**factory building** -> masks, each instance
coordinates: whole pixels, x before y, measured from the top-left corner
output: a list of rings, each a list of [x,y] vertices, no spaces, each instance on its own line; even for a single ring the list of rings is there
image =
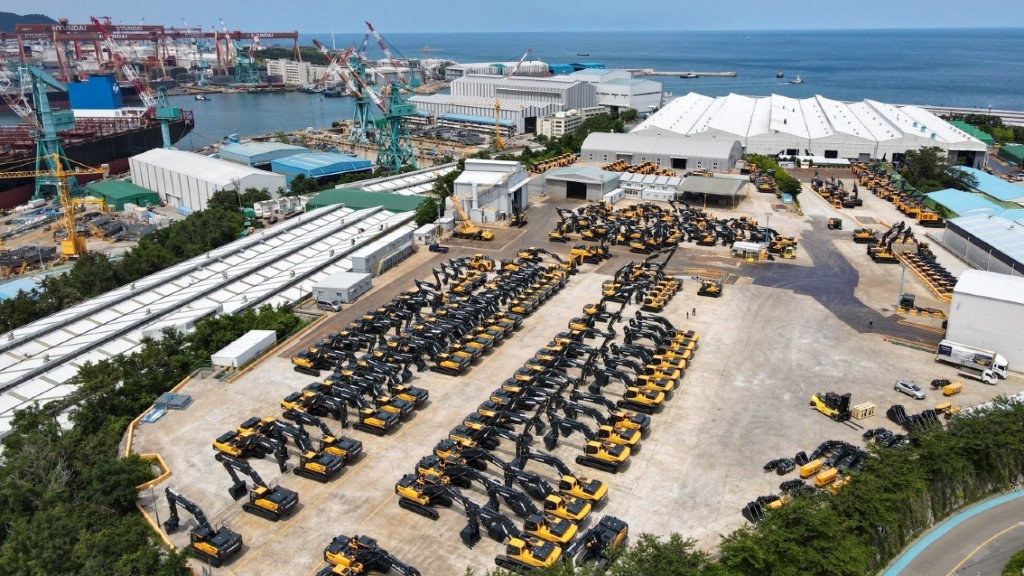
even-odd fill
[[[977,270],[967,270],[959,278],[954,288],[947,328],[946,339],[984,350],[994,351],[1006,357],[1010,370],[1021,372],[1024,368],[1024,339],[1020,335],[1020,328],[1024,323],[1024,278]]]
[[[574,69],[570,64],[568,69],[575,70],[567,74],[571,78],[594,85],[620,79],[632,79],[633,75],[631,71],[618,69],[594,68]]]
[[[488,123],[490,132],[493,135],[495,120],[495,100],[493,96],[489,98],[483,97],[458,96],[447,94],[434,94],[432,95],[415,95],[408,98],[408,102],[416,107],[418,112],[447,120],[453,125],[465,126],[468,130],[476,127],[485,131]],[[500,101],[500,118],[508,134],[518,134],[536,131],[537,118],[553,114],[562,108],[556,103],[509,100]]]
[[[465,159],[465,169],[454,182],[453,200],[461,203],[461,206],[473,222],[481,223],[501,221],[512,216],[512,201],[523,211],[527,209],[529,175],[520,162],[476,159]],[[449,209],[448,217],[455,217],[454,209]]]
[[[979,213],[992,213],[997,214],[1003,212],[1004,208],[994,203],[985,195],[954,189],[945,189],[926,194],[929,206],[933,206],[951,217],[962,216]]]
[[[977,184],[972,187],[972,191],[983,194],[999,202],[1006,202],[1018,204],[1024,207],[1024,188],[1003,180],[1002,179],[978,169],[965,166],[958,166],[957,169],[972,176],[977,180]]]
[[[984,143],[920,107],[892,105],[871,100],[850,103],[827,99],[821,96],[799,99],[776,95],[755,98],[733,94],[717,98],[691,93],[671,101],[636,127],[632,132],[684,136],[694,139],[739,141],[745,153],[791,156],[818,156],[828,159],[897,159],[908,150],[936,146],[946,151],[950,159],[978,168],[985,162],[986,148]]]
[[[632,109],[642,113],[648,113],[662,106],[663,92],[661,83],[649,80],[630,78],[620,78],[603,82],[596,85],[597,104],[614,112],[619,110]]]
[[[218,191],[229,189],[241,192],[251,188],[266,189],[275,199],[279,191],[285,189],[285,176],[186,151],[157,148],[132,157],[129,161],[132,183],[159,194],[162,201],[184,213],[205,209],[209,198]]]
[[[453,81],[471,75],[509,75],[518,62],[512,60],[511,62],[487,63],[463,63],[446,66],[444,80]],[[517,71],[517,75],[526,76],[545,76],[550,74],[548,64],[538,60],[523,61]]]
[[[577,165],[554,169],[543,174],[541,187],[545,196],[555,199],[572,199],[592,201],[600,201],[619,187],[620,173],[604,171],[591,166],[581,166]]]
[[[272,141],[270,142],[256,142],[230,143],[221,148],[218,154],[221,159],[252,167],[268,169],[273,161],[291,155],[308,152],[308,148],[301,146]]]
[[[579,80],[563,76],[540,78],[509,77],[493,75],[471,75],[451,82],[450,89],[452,97],[480,97],[490,99],[500,98],[503,107],[505,101],[518,100],[532,102],[553,103],[558,105],[558,110],[589,108],[597,105],[595,86]]]
[[[942,243],[950,250],[980,269],[1009,275],[1024,276],[1024,210],[1006,210],[997,215],[992,212],[973,213],[946,221],[947,225],[943,232]]]
[[[581,125],[583,121],[594,116],[607,113],[605,107],[597,106],[592,108],[578,109],[557,112],[553,115],[540,118],[537,122],[536,134],[546,136],[550,138],[557,138],[572,132]]]
[[[315,83],[327,73],[327,66],[314,65],[308,62],[299,62],[287,59],[267,60],[267,72],[268,76],[280,76],[285,84],[291,86],[301,86]]]
[[[286,175],[286,182],[290,184],[294,177],[300,175],[314,179],[340,175],[355,172],[371,171],[372,167],[372,161],[336,153],[304,153],[291,155],[272,161],[272,169],[274,173]]]
[[[724,138],[702,139],[679,137],[672,134],[659,135],[655,133],[602,133],[594,132],[587,137],[582,146],[580,160],[601,163],[615,162],[620,159],[630,164],[653,162],[661,167],[679,171],[703,169],[715,171],[729,171],[742,156],[743,151],[738,140]]]

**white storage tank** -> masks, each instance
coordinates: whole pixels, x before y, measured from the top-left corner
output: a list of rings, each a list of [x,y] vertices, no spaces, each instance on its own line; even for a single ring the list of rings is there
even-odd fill
[[[333,274],[316,285],[313,290],[313,296],[318,301],[350,303],[372,287],[372,275],[368,273],[351,272],[346,271]]]
[[[276,341],[276,332],[272,330],[251,330],[222,349],[211,355],[211,362],[214,366],[234,368],[239,368],[257,357],[264,351],[273,346]]]
[[[1005,274],[975,270],[967,270],[960,277],[954,289],[947,327],[946,339],[980,349],[993,351],[1007,358],[1009,370],[1019,372],[1024,371],[1024,339],[1021,335],[1021,328],[1024,324],[1024,278]]]

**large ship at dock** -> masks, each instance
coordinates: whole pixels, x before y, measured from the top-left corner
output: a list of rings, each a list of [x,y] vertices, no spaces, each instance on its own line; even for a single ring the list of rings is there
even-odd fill
[[[110,78],[89,78],[96,86],[71,91],[70,106],[75,115],[75,128],[59,132],[66,157],[74,163],[96,167],[108,164],[110,175],[127,171],[129,157],[163,145],[160,122],[146,115],[142,107],[123,107],[117,90],[112,90]],[[0,171],[33,170],[36,145],[33,127],[26,125],[0,127]],[[0,208],[10,208],[26,203],[34,192],[34,180],[30,178],[0,179]],[[194,119],[191,110],[182,110],[181,116],[169,121],[171,143],[177,143],[194,128]]]

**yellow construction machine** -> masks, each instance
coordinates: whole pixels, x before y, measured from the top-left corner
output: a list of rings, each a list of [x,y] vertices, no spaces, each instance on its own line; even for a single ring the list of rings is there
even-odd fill
[[[489,241],[493,240],[494,234],[489,230],[484,229],[472,222],[468,215],[462,207],[460,200],[453,196],[451,200],[452,205],[454,206],[462,221],[461,225],[452,233],[455,238]]]

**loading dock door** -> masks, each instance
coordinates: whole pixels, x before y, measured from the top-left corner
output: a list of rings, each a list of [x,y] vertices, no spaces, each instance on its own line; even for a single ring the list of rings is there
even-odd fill
[[[569,199],[587,200],[587,187],[585,183],[568,181],[566,184],[566,197]]]

